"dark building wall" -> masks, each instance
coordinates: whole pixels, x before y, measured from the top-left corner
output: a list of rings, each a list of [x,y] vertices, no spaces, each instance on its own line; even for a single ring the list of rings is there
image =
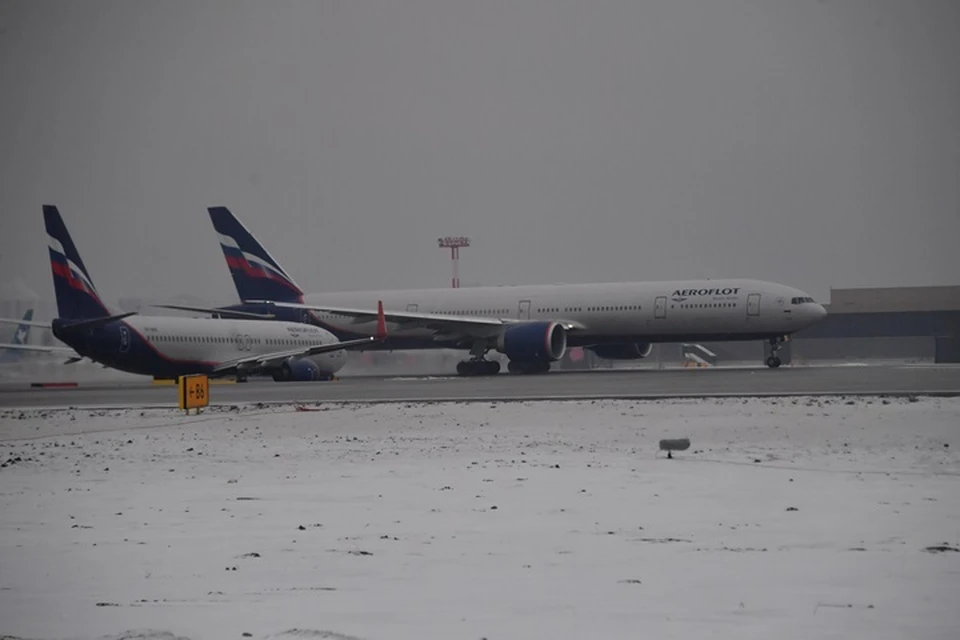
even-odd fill
[[[935,339],[931,337],[913,336],[909,337],[835,338],[816,338],[800,339],[792,341],[794,361],[809,362],[836,360],[891,360],[911,362],[932,361],[935,356]]]
[[[902,337],[922,336],[927,337],[939,337],[960,336],[960,311],[900,311],[898,312],[851,313],[831,314],[817,324],[794,335],[794,339],[833,338]]]
[[[848,289],[831,289],[829,312],[839,314],[918,311],[960,311],[960,286],[920,286],[914,287],[870,288]]]
[[[960,337],[942,337],[936,339],[935,344],[936,346],[934,359],[936,363],[960,363]]]

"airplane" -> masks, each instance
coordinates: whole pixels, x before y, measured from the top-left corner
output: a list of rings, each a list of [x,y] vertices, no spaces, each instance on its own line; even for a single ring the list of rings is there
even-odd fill
[[[543,373],[571,347],[586,347],[605,359],[630,360],[648,357],[654,343],[767,340],[772,348],[765,364],[772,369],[782,365],[778,352],[791,334],[824,319],[827,310],[802,290],[776,283],[750,279],[714,279],[650,282],[536,285],[306,294],[226,206],[207,208],[241,303],[215,308],[168,305],[172,308],[209,313],[251,313],[314,324],[346,340],[370,328],[377,315],[363,303],[375,297],[382,301],[391,330],[390,337],[365,349],[469,349],[470,357],[457,365],[459,375],[492,375],[500,372],[500,363],[484,358],[493,349],[507,356],[510,373]]]
[[[385,322],[381,312],[375,334],[340,342],[333,334],[318,326],[262,319],[240,312],[227,319],[144,316],[135,312],[119,313],[109,310],[100,297],[56,207],[44,204],[43,213],[49,244],[49,252],[59,316],[49,324],[34,323],[52,329],[55,336],[70,347],[78,357],[85,357],[114,369],[161,378],[175,378],[191,374],[206,374],[212,377],[236,376],[238,381],[245,381],[249,375],[270,375],[277,381],[328,379],[346,363],[344,350],[377,342],[386,338]]]
[[[50,324],[33,320],[33,309],[28,309],[21,320],[0,318],[0,324],[17,324],[11,343],[0,343],[0,363],[19,362],[24,352],[45,353],[68,353],[75,354],[74,350],[66,347],[32,345],[28,343],[31,327],[50,328]],[[82,359],[78,357],[75,361]]]
[[[26,311],[22,319],[16,322],[16,327],[12,336],[12,341],[8,344],[0,344],[0,363],[6,364],[20,361],[24,351],[32,351],[28,342],[31,329],[33,325],[32,321],[34,310],[31,308]]]

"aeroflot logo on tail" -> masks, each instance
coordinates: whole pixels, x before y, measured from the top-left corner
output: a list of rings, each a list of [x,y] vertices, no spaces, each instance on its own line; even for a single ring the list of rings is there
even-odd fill
[[[675,290],[672,295],[672,300],[679,302],[686,300],[688,297],[705,296],[726,296],[737,295],[740,289],[738,286],[737,288],[726,288],[694,289]]]

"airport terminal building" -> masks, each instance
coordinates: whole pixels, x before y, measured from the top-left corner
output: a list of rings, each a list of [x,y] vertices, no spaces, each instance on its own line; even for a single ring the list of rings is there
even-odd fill
[[[792,357],[819,360],[838,354],[848,357],[911,359],[938,362],[960,362],[960,286],[941,286],[937,287],[919,287],[832,289],[827,317],[816,325],[796,334],[791,345]]]
[[[875,362],[879,361],[931,363],[960,363],[960,286],[831,289],[828,316],[817,324],[793,335],[779,354],[784,363],[798,365],[829,362]],[[698,344],[657,344],[651,356],[654,366],[683,364],[691,366],[706,366],[736,363],[761,363],[769,353],[769,346],[760,341]],[[604,362],[587,352],[564,360],[563,368],[581,368],[626,366],[630,364]]]

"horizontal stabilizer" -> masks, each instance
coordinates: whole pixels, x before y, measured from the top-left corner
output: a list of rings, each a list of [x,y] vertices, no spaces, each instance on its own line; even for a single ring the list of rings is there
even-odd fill
[[[74,322],[64,324],[61,329],[63,331],[74,331],[90,329],[106,325],[111,323],[137,314],[137,312],[126,312],[126,313]]]

